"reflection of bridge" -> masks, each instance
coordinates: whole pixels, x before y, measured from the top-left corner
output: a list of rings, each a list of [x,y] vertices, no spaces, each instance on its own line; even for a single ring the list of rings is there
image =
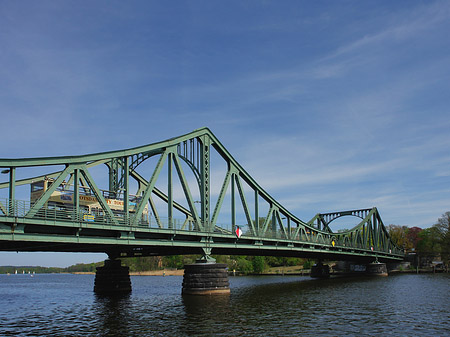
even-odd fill
[[[293,256],[340,260],[393,261],[403,259],[402,251],[392,243],[376,208],[323,214],[318,214],[308,222],[304,222],[292,214],[257,184],[206,127],[182,136],[146,146],[125,150],[80,156],[24,159],[0,159],[3,181],[0,185],[4,198],[0,199],[0,251],[40,251],[105,252],[112,256],[135,256],[181,254],[232,254]],[[361,217],[361,222],[348,232],[333,233],[329,227],[330,222],[342,216]],[[32,188],[32,201],[23,201],[27,198]],[[235,235],[237,227],[242,231],[242,236]]]

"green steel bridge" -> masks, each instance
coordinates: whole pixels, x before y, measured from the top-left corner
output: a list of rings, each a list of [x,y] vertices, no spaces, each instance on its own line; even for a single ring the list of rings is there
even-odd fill
[[[185,254],[252,255],[305,257],[319,259],[392,262],[402,260],[404,254],[391,240],[376,208],[318,214],[307,223],[299,219],[268,194],[232,156],[208,128],[202,128],[182,136],[149,145],[124,150],[77,156],[19,159],[0,159],[0,225],[0,251],[104,252],[111,257]],[[349,231],[334,233],[330,228],[330,223],[343,216],[360,217],[360,223]]]

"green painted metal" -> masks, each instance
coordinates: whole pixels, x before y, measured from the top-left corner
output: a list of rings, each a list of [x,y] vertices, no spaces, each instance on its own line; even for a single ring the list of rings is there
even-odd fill
[[[148,182],[142,198],[138,205],[137,210],[135,213],[135,216],[132,222],[136,226],[138,222],[140,217],[141,217],[145,207],[145,205],[150,197],[150,195],[154,186],[156,182],[156,180],[160,173],[167,157],[167,153],[165,151],[161,156],[159,160],[156,168],[152,175],[152,176],[149,182]],[[129,193],[129,191],[125,191],[125,193]]]
[[[197,227],[201,229],[206,229],[207,224],[201,221],[197,213],[198,213],[195,206],[195,202],[190,191],[189,185],[187,181],[182,168],[179,160],[177,156],[175,156],[174,159],[176,169],[183,189],[186,199],[188,203],[191,214],[193,217],[195,221]]]
[[[124,196],[124,212],[125,220],[128,224],[129,218],[129,206],[130,200],[128,191],[130,190],[129,183],[129,158],[124,156],[123,161],[123,191],[125,191]]]
[[[208,128],[202,128],[182,136],[157,143],[125,150],[79,156],[20,159],[0,159],[0,167],[9,173],[9,181],[0,184],[0,189],[8,189],[7,199],[0,199],[0,250],[59,251],[99,251],[117,254],[136,255],[160,255],[182,253],[205,254],[229,254],[303,256],[323,258],[398,260],[404,258],[401,250],[393,244],[376,208],[318,214],[307,223],[297,218],[266,192],[238,163],[212,133]],[[33,203],[16,199],[16,186],[31,185],[43,179],[50,179],[51,185]],[[355,216],[361,218],[361,222],[347,233],[332,233],[329,224],[341,216]],[[226,173],[222,181],[211,181],[211,151],[216,152],[226,168]],[[35,167],[48,168],[48,174],[16,180],[16,171]],[[99,165],[107,165],[108,177],[93,176],[89,171]],[[167,175],[166,194],[155,186],[163,174]],[[245,223],[238,223],[236,199],[240,199]],[[155,196],[166,205],[167,219],[159,214],[161,210],[155,201]],[[156,165],[149,171],[139,173],[143,164],[156,159]],[[222,213],[231,215],[230,224],[220,224],[219,220]],[[211,205],[213,185],[220,186],[215,204]],[[179,182],[183,196],[175,195],[174,188],[175,179]],[[67,195],[71,202],[56,201],[54,195]],[[83,205],[81,200],[94,200],[98,206],[94,207]],[[200,212],[196,208],[193,191],[199,194]],[[99,188],[100,181],[108,181],[108,192]],[[261,204],[266,204],[268,208],[266,216],[261,218]],[[237,225],[245,232],[239,239],[235,234]],[[188,179],[185,171],[186,167],[194,177],[194,182]],[[63,170],[56,172],[51,168],[56,165],[64,166]],[[223,203],[228,195],[231,204]],[[181,217],[176,219],[175,212]]]
[[[74,171],[73,177],[74,185],[74,196],[73,200],[74,204],[74,208],[76,216],[74,220],[76,221],[80,221],[79,220],[80,209],[79,190],[80,170],[77,167]]]
[[[11,167],[9,171],[10,171],[9,188],[9,214],[14,214],[15,210],[14,210],[15,190],[15,186],[16,182],[15,175],[16,169],[15,167]]]

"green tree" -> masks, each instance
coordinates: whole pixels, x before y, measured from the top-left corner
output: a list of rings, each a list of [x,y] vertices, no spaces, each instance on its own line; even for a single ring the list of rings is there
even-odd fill
[[[392,224],[387,227],[389,235],[393,242],[399,247],[406,250],[406,251],[410,251],[415,250],[420,239],[421,238],[417,235],[423,230],[418,227],[414,227],[410,228],[406,226],[400,226]]]
[[[393,242],[399,247],[405,249],[411,248],[412,247],[408,247],[407,242],[407,235],[406,237],[407,226],[401,226],[390,224],[387,229],[390,237]]]
[[[268,256],[265,259],[268,266],[273,267],[283,266],[283,259],[282,257]]]
[[[420,239],[418,242],[416,252],[417,250],[417,253],[423,256],[430,255],[435,255],[439,254],[440,246],[437,241],[436,238],[437,237],[436,233],[436,229],[433,227],[429,228],[426,228],[421,231],[418,235]]]
[[[422,230],[421,228],[417,227],[410,227],[412,228],[408,228],[406,232],[406,237],[409,244],[415,249],[416,249],[418,244],[421,239],[421,238],[419,235]]]
[[[255,273],[262,273],[266,270],[267,266],[265,262],[265,258],[262,256],[254,256],[252,260],[252,265],[254,274]]]
[[[253,272],[253,266],[251,261],[249,260],[244,256],[238,256],[236,260],[236,266],[238,271],[245,274],[248,274]]]
[[[435,230],[436,239],[439,246],[439,251],[441,255],[442,260],[448,265],[450,261],[450,212],[446,212],[439,218],[437,222],[433,227]]]
[[[183,269],[184,267],[184,260],[183,255],[175,255],[171,256],[167,256],[163,258],[163,263],[164,267],[171,268]]]

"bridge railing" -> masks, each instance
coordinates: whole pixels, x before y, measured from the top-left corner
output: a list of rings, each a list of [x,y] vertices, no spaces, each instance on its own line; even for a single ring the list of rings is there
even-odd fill
[[[52,222],[57,221],[76,222],[98,224],[130,226],[132,214],[131,212],[128,219],[120,212],[114,212],[116,222],[111,220],[102,210],[92,210],[88,212],[81,210],[77,213],[73,208],[67,207],[59,207],[47,204],[40,208],[32,218],[46,220]],[[193,220],[163,217],[155,217],[152,213],[142,215],[137,224],[140,228],[160,229],[171,229],[179,231],[199,231]],[[0,216],[6,216],[20,218],[27,218],[27,214],[33,205],[30,201],[20,200],[12,200],[5,198],[0,198]],[[268,231],[260,236],[253,235],[247,225],[238,225],[243,231],[243,237],[251,238],[256,237],[270,239],[288,239],[283,231],[279,229],[275,231]],[[236,227],[229,224],[216,224],[211,232],[216,234],[229,235],[234,236]],[[298,236],[292,239],[300,241],[309,239]]]
[[[21,200],[12,200],[4,198],[0,198],[0,216],[7,216],[20,217],[24,217],[29,210],[30,208],[30,202],[25,201]]]

